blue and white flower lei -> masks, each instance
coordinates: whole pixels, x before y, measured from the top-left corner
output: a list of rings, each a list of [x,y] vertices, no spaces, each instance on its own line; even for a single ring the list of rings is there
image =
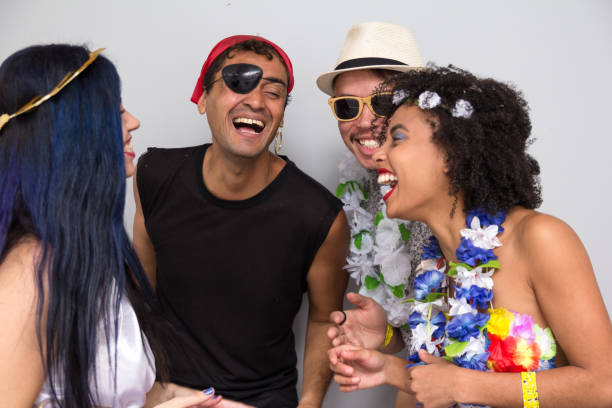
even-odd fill
[[[348,153],[346,158],[339,164],[340,180],[336,194],[342,201],[351,232],[351,245],[345,268],[358,285],[360,294],[373,298],[385,309],[389,323],[393,326],[399,327],[407,322],[412,308],[406,301],[405,292],[412,269],[408,250],[405,244],[411,235],[403,221],[386,217],[386,207],[382,199],[378,205],[376,214],[372,214],[362,207],[369,196],[363,186],[371,175],[359,163],[352,154]],[[389,186],[380,186],[383,197],[388,190]]]
[[[487,336],[483,331],[489,319],[489,313],[480,313],[479,309],[492,308],[493,286],[492,274],[500,267],[493,249],[502,245],[496,235],[503,232],[502,224],[505,220],[506,214],[501,212],[492,216],[480,210],[468,211],[466,222],[468,228],[461,230],[461,242],[456,252],[459,263],[447,262],[443,257],[436,238],[432,236],[422,255],[422,261],[417,270],[413,285],[414,289],[414,297],[408,300],[413,308],[408,321],[411,331],[410,360],[419,363],[418,350],[423,349],[430,353],[444,358],[459,366],[483,371],[487,371],[487,361],[489,356]],[[451,277],[454,285],[454,297],[449,296],[449,281]],[[475,407],[470,404],[457,404],[461,407]]]

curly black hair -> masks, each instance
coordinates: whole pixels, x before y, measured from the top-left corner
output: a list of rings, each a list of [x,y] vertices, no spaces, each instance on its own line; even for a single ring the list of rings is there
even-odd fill
[[[412,71],[394,76],[381,84],[381,90],[391,90],[397,99],[400,95],[405,98],[398,106],[408,103],[417,104],[419,96],[426,91],[434,92],[441,97],[440,104],[433,108],[424,110],[432,127],[433,139],[444,151],[451,187],[449,194],[454,196],[462,195],[465,211],[478,208],[491,214],[501,211],[506,211],[515,206],[521,206],[531,209],[537,208],[542,203],[539,177],[540,169],[537,161],[525,151],[530,144],[531,123],[528,112],[529,108],[521,93],[513,86],[489,78],[481,79],[466,71],[452,66],[440,67],[431,64],[425,69]],[[469,119],[452,114],[458,100],[468,101],[473,110]],[[385,138],[388,118],[379,130],[380,137]]]

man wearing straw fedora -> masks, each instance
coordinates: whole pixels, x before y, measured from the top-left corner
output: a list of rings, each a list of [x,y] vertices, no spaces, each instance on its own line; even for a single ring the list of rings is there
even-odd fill
[[[346,297],[358,307],[350,311],[331,313],[331,321],[337,325],[327,331],[334,344],[349,343],[369,348],[380,348],[386,352],[394,353],[402,350],[407,332],[398,329],[409,321],[410,308],[403,301],[408,293],[413,270],[419,264],[423,246],[431,233],[423,223],[387,219],[382,198],[388,187],[379,185],[377,166],[372,156],[379,147],[379,142],[372,133],[374,119],[384,117],[393,96],[379,89],[382,82],[396,73],[423,67],[417,44],[411,32],[402,26],[383,22],[368,22],[355,25],[349,30],[339,57],[332,71],[323,74],[316,80],[319,89],[330,96],[328,102],[337,121],[341,137],[350,152],[339,166],[341,172],[337,195],[342,199],[351,230],[351,249],[345,267],[356,281],[360,294],[350,293]],[[367,333],[378,332],[377,327],[367,331],[372,315],[386,313],[388,322],[385,338]],[[411,401],[410,395],[399,393],[396,407]]]

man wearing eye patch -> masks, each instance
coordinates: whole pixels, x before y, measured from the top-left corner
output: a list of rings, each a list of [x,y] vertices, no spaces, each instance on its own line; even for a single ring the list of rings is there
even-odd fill
[[[407,296],[414,270],[420,262],[423,246],[431,233],[423,223],[387,220],[382,197],[389,187],[378,184],[392,184],[394,175],[389,172],[377,172],[378,167],[372,157],[381,142],[372,132],[392,109],[392,95],[381,88],[382,82],[396,73],[422,67],[421,57],[412,33],[404,27],[384,22],[368,22],[355,25],[349,30],[342,50],[333,70],[323,74],[316,80],[319,89],[330,96],[328,102],[337,121],[341,137],[351,154],[340,164],[341,174],[339,188],[351,229],[352,244],[346,267],[356,282],[362,296],[351,294],[348,298],[358,307],[344,314],[335,312],[330,319],[337,324],[344,320],[343,324],[331,329],[328,334],[336,344],[351,343],[362,347],[375,348],[380,347],[383,351],[393,353],[400,351],[404,345],[403,337],[408,331],[402,332],[398,327],[407,324],[410,312],[409,304],[403,302]],[[368,328],[368,322],[377,321],[371,315],[386,312],[388,322],[386,338],[370,337],[367,332],[356,332],[354,328]],[[396,401],[396,407],[409,405],[412,397],[400,392]],[[379,328],[371,328],[374,333]]]
[[[200,390],[213,385],[217,394],[258,407],[320,407],[331,376],[327,361],[329,313],[341,307],[347,279],[342,269],[348,246],[348,226],[339,201],[321,185],[302,172],[285,156],[280,156],[283,114],[293,85],[292,63],[282,49],[264,38],[251,36],[233,36],[220,41],[211,51],[203,66],[191,100],[196,104],[200,114],[205,114],[211,131],[212,143],[194,147],[173,149],[151,149],[139,159],[135,192],[137,211],[134,224],[134,244],[149,276],[154,284],[165,315],[191,339],[197,352],[188,352],[170,343],[166,345],[169,357],[171,382]],[[302,394],[298,406],[296,357],[292,325],[306,289],[309,295],[309,311],[305,350]],[[268,149],[274,139],[276,155]]]

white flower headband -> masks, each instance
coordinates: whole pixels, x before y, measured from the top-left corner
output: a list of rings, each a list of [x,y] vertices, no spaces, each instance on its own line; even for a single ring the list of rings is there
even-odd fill
[[[422,109],[432,109],[438,106],[441,106],[448,109],[445,105],[441,104],[441,97],[436,92],[430,91],[424,91],[419,95],[418,100],[413,101]],[[464,99],[460,99],[455,102],[454,108],[450,109],[452,117],[469,119],[474,111],[473,107],[470,102]],[[401,105],[404,101],[410,97],[409,92],[403,89],[393,92],[392,103],[396,106]]]

